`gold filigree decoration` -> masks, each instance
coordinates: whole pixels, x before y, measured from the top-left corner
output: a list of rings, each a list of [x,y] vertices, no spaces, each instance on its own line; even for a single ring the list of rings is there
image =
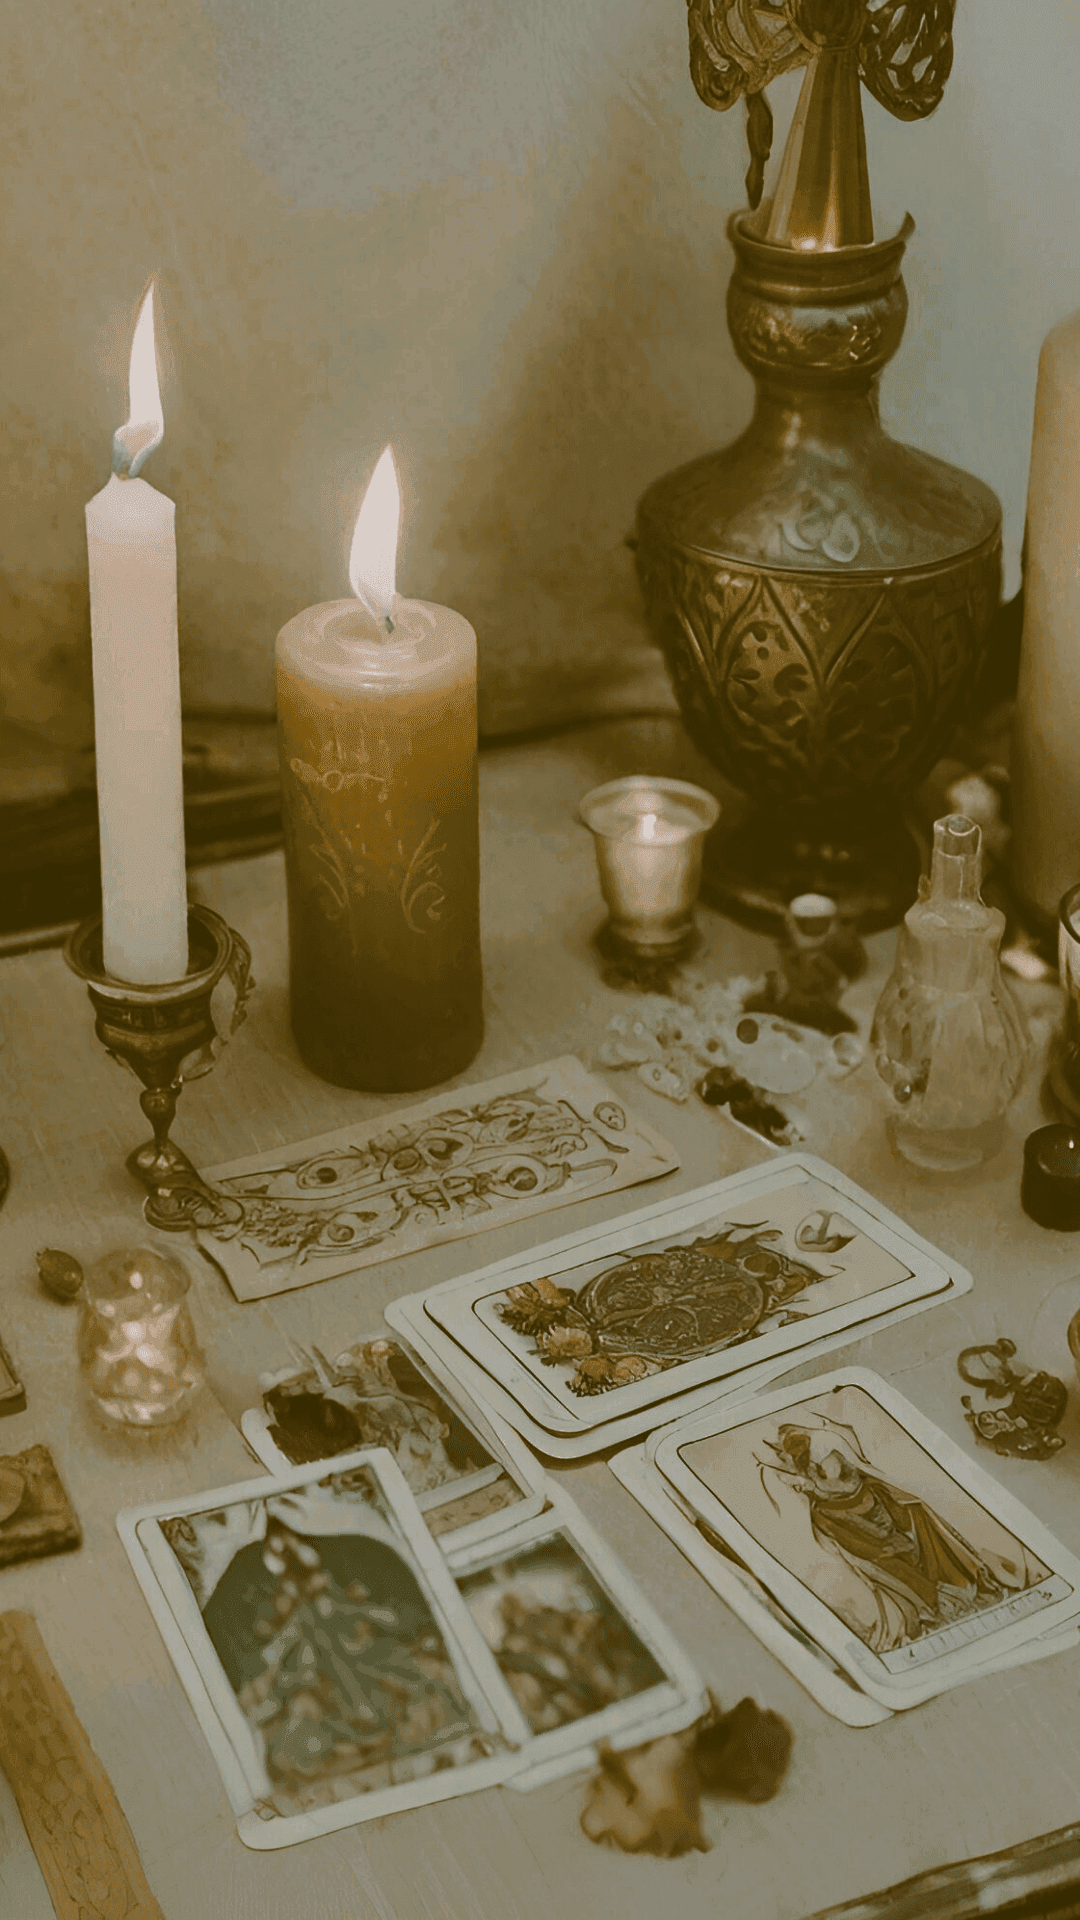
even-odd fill
[[[785,72],[805,66],[820,54],[856,46],[860,79],[880,105],[900,120],[928,117],[940,103],[952,66],[955,0],[688,0],[690,68],[695,89],[706,106],[725,112],[740,98],[746,98],[751,162],[746,181],[750,207],[759,206],[772,139],[772,118],[763,90]]]

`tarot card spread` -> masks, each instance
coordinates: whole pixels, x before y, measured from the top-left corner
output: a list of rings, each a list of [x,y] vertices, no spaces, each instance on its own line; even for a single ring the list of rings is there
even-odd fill
[[[446,1551],[454,1551],[542,1510],[545,1498],[542,1474],[533,1456],[495,1415],[484,1416],[459,1393],[454,1399],[434,1385],[415,1355],[399,1340],[380,1335],[358,1341],[330,1362],[314,1349],[306,1367],[292,1367],[263,1379],[263,1409],[247,1409],[241,1420],[242,1431],[257,1455],[272,1473],[286,1473],[304,1464],[372,1446],[389,1447],[433,1533]]]
[[[424,1295],[424,1308],[440,1330],[471,1355],[541,1429],[565,1435],[592,1429],[717,1379],[735,1380],[759,1363],[788,1359],[835,1333],[853,1337],[884,1313],[941,1295],[959,1276],[905,1225],[821,1161],[795,1155],[630,1217],[616,1231],[608,1227],[538,1251],[525,1263],[506,1264]]]
[[[335,1473],[263,1480],[120,1515],[118,1524],[133,1566],[217,1761],[248,1846],[277,1847],[368,1818],[520,1776],[584,1765],[597,1738],[640,1739],[665,1718],[685,1725],[702,1710],[701,1681],[569,1502],[474,1552],[459,1592],[387,1450],[371,1449],[344,1456]]]
[[[571,1055],[415,1106],[395,1116],[346,1128],[282,1149],[204,1170],[201,1178],[216,1191],[211,1201],[192,1191],[191,1218],[200,1246],[222,1268],[239,1301],[263,1298],[549,1209],[659,1177],[678,1168],[676,1153]]]
[[[1073,1623],[1080,1612],[1080,1562],[916,1410],[875,1375],[853,1367],[778,1394],[679,1424],[660,1437],[654,1453],[658,1468],[776,1599],[871,1697],[893,1707],[912,1705],[997,1664],[1010,1664],[1016,1651]]]
[[[490,1660],[390,1457],[383,1449],[348,1455],[335,1473],[251,1482],[196,1499],[122,1514],[118,1523],[133,1565],[227,1783],[245,1841],[256,1848],[278,1845],[503,1778],[527,1729],[507,1689],[485,1685]]]

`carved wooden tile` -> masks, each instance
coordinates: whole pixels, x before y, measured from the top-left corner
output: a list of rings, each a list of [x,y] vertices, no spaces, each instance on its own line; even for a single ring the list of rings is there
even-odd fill
[[[48,1446],[38,1443],[17,1454],[0,1457],[0,1566],[75,1548],[81,1544],[81,1527],[62,1485]]]

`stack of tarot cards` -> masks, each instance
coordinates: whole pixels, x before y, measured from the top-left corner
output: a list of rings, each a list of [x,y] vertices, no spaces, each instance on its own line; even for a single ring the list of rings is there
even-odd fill
[[[245,1843],[259,1849],[278,1847],[369,1818],[500,1783],[523,1791],[595,1762],[598,1743],[630,1747],[689,1725],[708,1704],[701,1680],[622,1567],[510,1430],[460,1392],[442,1393],[416,1354],[384,1333],[362,1338],[330,1362],[317,1352],[264,1383],[263,1404],[244,1415],[242,1430],[271,1477],[124,1512],[117,1522],[130,1559],[220,1771]]]
[[[797,1152],[394,1302],[385,1316],[445,1385],[465,1392],[549,1458],[576,1458],[639,1436],[725,1398],[743,1398],[796,1367],[970,1289],[972,1277],[824,1161]]]
[[[869,1725],[966,1681],[1077,1645],[1080,1614],[1080,1563],[1034,1517],[892,1387],[870,1370],[849,1367],[734,1404],[729,1398],[684,1417],[612,1457],[612,1470],[724,1599],[825,1709],[852,1726]]]

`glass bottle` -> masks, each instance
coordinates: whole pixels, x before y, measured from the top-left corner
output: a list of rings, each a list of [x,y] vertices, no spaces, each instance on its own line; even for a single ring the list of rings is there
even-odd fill
[[[436,1085],[463,1070],[479,1049],[483,1034],[479,904],[479,847],[475,633],[452,609],[398,597],[389,631],[356,600],[322,603],[296,616],[278,635],[276,681],[289,920],[290,1009],[294,1036],[306,1065],[332,1084],[373,1092],[414,1090]]]
[[[181,1419],[205,1380],[205,1365],[186,1301],[190,1278],[178,1261],[145,1248],[115,1250],[98,1261],[84,1277],[77,1351],[87,1386],[103,1416],[115,1424],[145,1428],[165,1426]]]
[[[919,881],[919,898],[906,915],[900,932],[894,968],[876,1009],[870,1042],[876,1067],[894,1102],[887,1125],[893,1147],[916,1165],[952,1172],[980,1164],[997,1148],[1005,1114],[1022,1078],[1028,1052],[1024,1021],[1002,977],[998,956],[1005,915],[981,900],[981,829],[965,815],[954,814],[935,822],[931,875]]]

